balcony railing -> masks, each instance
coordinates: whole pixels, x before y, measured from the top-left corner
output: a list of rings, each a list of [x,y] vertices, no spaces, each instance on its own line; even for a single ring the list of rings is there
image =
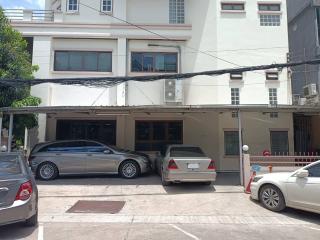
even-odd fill
[[[20,9],[5,9],[4,12],[5,16],[11,21],[36,21],[53,22],[55,19],[55,12],[51,10],[38,10]]]

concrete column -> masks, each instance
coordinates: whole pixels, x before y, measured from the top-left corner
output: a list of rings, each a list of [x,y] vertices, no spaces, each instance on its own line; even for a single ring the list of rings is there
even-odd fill
[[[244,154],[243,155],[243,166],[244,172],[243,170],[244,176],[244,188],[246,188],[249,183],[249,182],[251,175],[250,157],[250,156],[251,155],[246,153]]]
[[[127,39],[125,38],[119,38],[118,41],[118,46],[117,50],[118,54],[117,60],[118,58],[117,65],[118,69],[117,70],[118,76],[126,76],[127,74]],[[126,103],[126,84],[124,83],[117,85],[117,106],[124,106]]]
[[[12,139],[13,127],[13,114],[10,114],[9,124],[9,128],[8,141],[8,147],[7,151],[10,152],[11,152]]]
[[[244,172],[243,165],[243,159],[242,142],[242,127],[241,116],[241,112],[242,111],[238,110],[238,123],[239,139],[239,153],[240,159],[239,157],[240,163],[240,182],[243,187],[244,181],[244,177],[243,170]]]

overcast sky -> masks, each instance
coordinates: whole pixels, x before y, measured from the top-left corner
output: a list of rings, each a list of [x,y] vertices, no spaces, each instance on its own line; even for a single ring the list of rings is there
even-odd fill
[[[0,6],[5,9],[15,9],[19,8],[34,9],[44,9],[45,1],[46,0],[0,0]]]

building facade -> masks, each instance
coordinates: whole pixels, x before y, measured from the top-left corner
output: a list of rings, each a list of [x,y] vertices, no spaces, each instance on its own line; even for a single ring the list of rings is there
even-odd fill
[[[21,10],[19,17],[7,11],[13,27],[21,32],[32,44],[32,63],[39,66],[39,70],[34,76],[38,78],[53,78],[117,76],[135,76],[174,73],[183,73],[285,62],[287,58],[288,46],[287,13],[286,1],[272,0],[265,1],[176,0],[46,0],[46,11]],[[32,87],[32,94],[42,99],[42,106],[116,106],[133,107],[156,106],[168,107],[191,106],[217,106],[201,112],[176,111],[144,112],[135,113],[127,112],[112,113],[108,112],[81,112],[46,114],[39,114],[39,127],[36,137],[38,141],[72,138],[90,138],[121,147],[150,152],[159,151],[165,144],[180,143],[200,145],[217,163],[218,169],[222,171],[239,171],[239,141],[237,112],[231,111],[236,107],[258,105],[262,108],[258,111],[246,111],[241,113],[242,121],[242,141],[250,146],[253,152],[260,153],[267,149],[275,153],[293,152],[293,129],[292,112],[277,112],[277,106],[291,104],[291,83],[286,69],[272,69],[267,71],[259,71],[217,76],[200,76],[188,79],[162,80],[151,82],[136,82],[132,81],[108,88],[101,88],[78,86],[65,86],[46,83]]]

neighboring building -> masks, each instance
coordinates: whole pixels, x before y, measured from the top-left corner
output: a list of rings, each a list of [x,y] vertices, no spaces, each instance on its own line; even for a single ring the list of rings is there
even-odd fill
[[[32,56],[33,64],[39,65],[40,69],[34,76],[42,78],[121,76],[135,76],[162,73],[192,72],[285,62],[288,50],[287,11],[286,1],[272,0],[223,1],[213,0],[56,0],[46,0],[46,11],[37,11],[21,10],[20,17],[14,19],[8,10],[7,14],[12,20],[12,26],[18,30],[26,37],[31,38],[33,47]],[[163,145],[170,143],[183,143],[200,145],[217,163],[219,170],[232,171],[239,171],[239,145],[237,112],[231,112],[238,107],[245,109],[242,113],[243,142],[249,145],[252,152],[261,154],[266,148],[275,153],[293,152],[293,129],[292,112],[278,112],[276,106],[291,105],[291,84],[286,69],[281,70],[275,69],[268,71],[261,71],[219,76],[201,76],[179,81],[165,80],[144,83],[130,82],[109,88],[101,88],[47,84],[32,87],[32,94],[41,97],[43,106],[92,106],[120,106],[129,111],[116,113],[99,111],[76,111],[52,113],[40,116],[39,141],[69,138],[90,138],[121,147],[145,151],[159,151]],[[204,110],[195,112],[184,109],[179,111],[179,106],[188,106],[188,104]],[[149,110],[130,113],[128,106],[141,107]],[[157,112],[150,111],[150,106],[156,106]],[[256,105],[255,110],[250,110],[251,105]]]
[[[319,58],[320,54],[320,1],[316,0],[296,0],[292,1],[288,1],[288,22],[289,44],[290,52],[288,56],[290,61],[300,61]],[[302,65],[292,69],[292,88],[293,94],[298,96],[301,98],[306,98],[310,99],[319,93],[320,79],[319,75],[320,71],[319,65]],[[312,85],[313,84],[317,87],[312,89]],[[302,101],[301,104],[305,104]],[[309,101],[308,103],[313,103]]]
[[[289,45],[290,51],[288,57],[291,62],[314,59],[318,59],[320,55],[320,0],[293,0],[288,2],[287,6],[288,16],[288,23]],[[302,65],[291,69],[292,71],[292,89],[295,100],[293,104],[302,105],[320,106],[319,96],[320,78],[320,69],[319,65]],[[295,149],[296,152],[320,152],[319,124],[320,118],[315,115],[298,113],[294,115],[294,127],[295,131],[294,135]]]

